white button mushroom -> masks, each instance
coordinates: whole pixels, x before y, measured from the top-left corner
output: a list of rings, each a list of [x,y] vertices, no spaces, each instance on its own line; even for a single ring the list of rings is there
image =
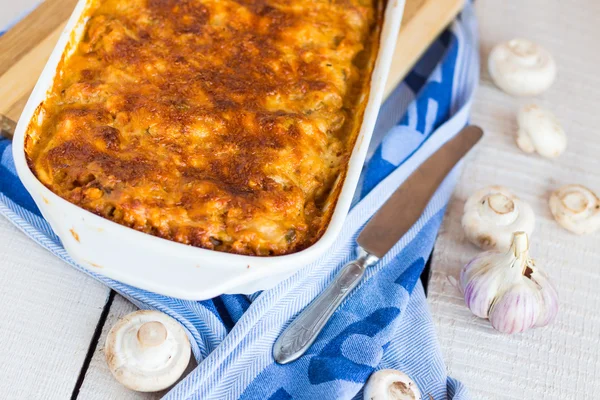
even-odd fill
[[[364,389],[364,400],[421,400],[421,394],[416,384],[412,381],[410,377],[404,373],[393,369],[384,369],[375,372],[371,375]]]
[[[567,145],[567,137],[560,123],[554,114],[534,104],[529,104],[520,109],[517,119],[518,123],[518,130],[516,140],[518,147],[525,152],[529,153],[536,152],[542,156],[549,158],[554,158],[563,153]]]
[[[465,233],[468,240],[480,248],[488,250],[492,249],[503,250],[508,250],[511,244],[513,233],[517,231],[525,232],[530,236],[535,226],[535,216],[531,206],[513,194],[507,188],[500,186],[490,186],[474,193],[465,203],[462,224]]]
[[[157,311],[148,311],[142,310],[130,314],[124,317],[113,326],[107,337],[104,351],[109,368],[115,378],[122,384],[130,389],[142,392],[152,392],[164,389],[175,383],[185,370],[189,362],[191,354],[191,347],[185,331],[179,323],[165,314]]]
[[[535,96],[547,90],[555,80],[556,74],[556,64],[551,54],[540,46],[528,40],[522,39],[514,39],[495,46],[489,55],[488,64],[489,72],[495,84],[506,93],[516,96]]]
[[[552,193],[549,200],[550,209],[556,221],[564,228],[576,234],[582,235],[592,233],[600,229],[600,200],[594,192],[584,186],[571,184],[564,186]]]

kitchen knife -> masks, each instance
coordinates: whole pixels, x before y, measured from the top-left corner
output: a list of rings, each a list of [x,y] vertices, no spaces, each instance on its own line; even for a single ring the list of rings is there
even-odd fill
[[[311,345],[344,298],[358,285],[368,267],[377,263],[419,219],[436,190],[447,175],[458,162],[482,137],[483,132],[478,126],[467,126],[432,155],[411,174],[408,178],[389,198],[364,227],[357,239],[359,257],[343,267],[331,284],[312,302],[300,314],[283,332],[276,341],[273,348],[273,355],[277,363],[286,364],[299,358]]]

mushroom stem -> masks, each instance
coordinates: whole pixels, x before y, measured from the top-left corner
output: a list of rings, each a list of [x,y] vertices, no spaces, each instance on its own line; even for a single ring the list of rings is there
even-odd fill
[[[151,321],[143,324],[139,329],[137,333],[137,338],[139,342],[142,346],[150,347],[154,347],[163,344],[167,337],[167,331],[165,327],[161,322],[157,321]]]
[[[374,372],[369,379],[364,389],[363,395],[364,400],[421,400],[421,394],[415,382],[407,375],[403,372],[391,369],[385,369]]]
[[[524,64],[535,65],[537,58],[537,51],[534,46],[532,46],[530,42],[526,42],[522,40],[517,39],[513,39],[508,42],[509,48],[517,55],[521,58]]]
[[[576,214],[581,213],[585,211],[589,205],[589,201],[583,193],[578,191],[574,191],[566,193],[560,199],[563,205],[570,211]]]
[[[397,381],[390,384],[388,388],[388,393],[389,399],[400,400],[413,400],[414,398],[412,394],[411,390],[408,385],[399,381]]]
[[[488,201],[491,209],[495,211],[498,214],[506,214],[514,211],[515,206],[513,201],[509,198],[503,194],[499,193],[495,193],[488,197]]]
[[[600,198],[591,190],[581,185],[566,185],[553,192],[549,200],[550,209],[556,221],[564,228],[574,233],[579,235],[592,233],[600,229]]]
[[[512,224],[518,216],[518,211],[515,202],[508,196],[504,193],[500,192],[492,192],[485,197],[480,207],[480,211],[483,216],[496,223],[497,225],[504,226]]]
[[[506,188],[499,186],[490,186],[474,193],[465,203],[462,224],[467,239],[476,245],[484,249],[495,249],[506,251],[510,250],[513,239],[513,233],[522,231],[530,235],[534,228],[535,218],[532,208],[525,202],[517,197]]]

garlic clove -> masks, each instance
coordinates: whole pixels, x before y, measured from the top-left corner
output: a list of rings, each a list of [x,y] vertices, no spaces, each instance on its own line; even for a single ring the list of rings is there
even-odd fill
[[[371,375],[364,389],[363,396],[364,400],[421,400],[421,394],[415,382],[407,375],[403,372],[391,369],[384,369],[375,372]]]
[[[520,109],[517,117],[518,125],[518,130],[516,138],[516,142],[519,148],[525,152],[529,153],[536,152],[544,157],[551,158],[557,157],[565,151],[567,144],[567,137],[560,123],[554,114],[534,104],[529,104]]]
[[[552,193],[549,200],[549,207],[556,221],[564,228],[576,234],[582,235],[592,233],[600,229],[600,200],[596,194],[591,190],[581,185],[575,185],[573,184],[564,186]]]
[[[152,392],[161,390],[170,386],[180,378],[188,365],[191,355],[191,346],[183,327],[172,318],[161,312],[141,310],[127,315],[117,322],[110,330],[106,340],[104,351],[109,368],[115,379],[128,388],[134,390],[142,392]]]
[[[466,237],[470,242],[483,249],[487,250],[492,249],[507,250],[511,244],[513,232],[522,231],[529,235],[533,232],[535,225],[535,215],[530,205],[516,196],[507,188],[500,186],[490,186],[476,192],[465,202],[462,224]]]
[[[475,258],[462,269],[460,277],[460,283],[467,307],[477,316],[481,318],[487,318],[489,312],[490,306],[493,302],[496,296],[499,283],[499,276],[492,273],[493,263],[484,264],[479,268],[470,268],[472,264],[480,262],[479,258]],[[477,279],[473,278],[477,275]]]
[[[488,317],[493,328],[503,333],[511,334],[523,332],[535,326],[537,320],[540,314],[539,299],[539,295],[534,291],[522,284],[517,284],[508,289],[504,295],[499,297],[497,301],[492,302]]]
[[[557,315],[559,306],[558,303],[558,294],[556,289],[544,271],[537,269],[531,273],[531,280],[535,282],[540,291],[544,307],[542,307],[540,314],[536,320],[535,327],[542,327],[551,323]]]
[[[555,81],[557,70],[555,60],[548,51],[531,41],[523,39],[514,39],[507,42],[500,43],[493,48],[488,59],[488,69],[494,83],[501,89],[507,93],[516,96],[535,96],[547,90]]]
[[[460,282],[463,289],[465,302],[471,311],[478,317],[488,318],[493,328],[501,332],[510,334],[525,331],[534,327],[545,326],[553,320],[558,311],[558,296],[556,290],[546,275],[529,256],[528,248],[529,244],[527,234],[523,232],[515,232],[511,246],[507,252],[489,251],[481,254],[462,268]]]

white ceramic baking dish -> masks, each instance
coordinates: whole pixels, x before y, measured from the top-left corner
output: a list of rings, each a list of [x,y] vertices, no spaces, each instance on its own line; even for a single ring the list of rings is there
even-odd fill
[[[378,53],[372,75],[371,86],[362,124],[350,160],[346,176],[328,227],[322,237],[312,246],[294,254],[272,257],[243,256],[193,247],[142,233],[95,215],[57,196],[37,180],[27,165],[24,149],[25,134],[31,119],[35,117],[37,108],[51,90],[57,67],[64,53],[67,58],[82,34],[87,20],[84,16],[88,0],[80,0],[77,5],[46,65],[29,99],[18,123],[13,141],[13,153],[18,175],[44,216],[61,240],[67,251],[76,262],[93,271],[124,283],[154,292],[183,299],[200,300],[211,298],[224,293],[249,293],[270,288],[320,256],[331,246],[341,229],[350,206],[363,164],[382,99],[404,7],[404,0],[389,0],[386,6]]]

